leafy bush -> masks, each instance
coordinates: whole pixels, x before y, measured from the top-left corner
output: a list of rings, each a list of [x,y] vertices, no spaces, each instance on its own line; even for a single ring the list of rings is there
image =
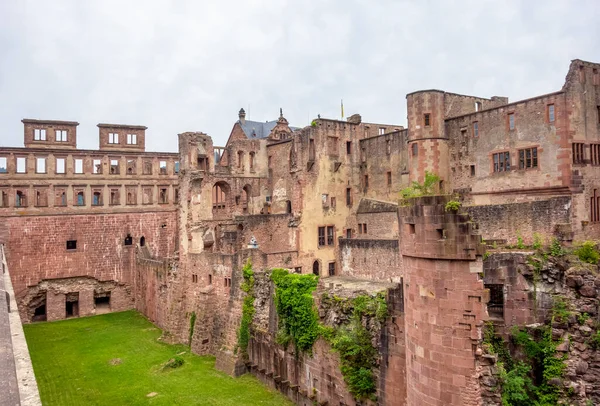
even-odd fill
[[[590,338],[590,346],[596,350],[600,349],[600,330],[597,330],[595,334],[593,334]]]
[[[357,398],[363,398],[369,396],[375,392],[375,382],[372,369],[375,365],[378,353],[371,343],[371,335],[361,323],[359,318],[355,317],[349,326],[341,327],[336,333],[335,337],[332,341],[332,348],[340,354],[341,368],[342,373],[351,393]]]
[[[445,206],[445,211],[448,212],[452,211],[453,212],[457,212],[460,208],[461,207],[461,203],[460,202],[455,200],[450,200],[452,201],[448,201]]]
[[[543,239],[542,235],[536,232],[533,235],[533,241],[532,248],[539,250],[542,248],[543,244]]]
[[[513,368],[507,372],[500,362],[499,366],[502,366],[499,370],[499,377],[502,382],[503,389],[502,394],[502,402],[503,406],[527,406],[532,405],[531,399],[535,396],[535,389],[529,375],[531,371],[531,367],[519,361]]]
[[[425,175],[425,179],[422,185],[414,180],[411,186],[406,188],[401,191],[401,198],[404,200],[417,197],[433,195],[437,192],[437,188],[439,184],[440,178],[436,175],[430,172],[426,171]]]
[[[183,358],[179,356],[176,356],[167,361],[167,363],[163,366],[163,370],[167,368],[175,369],[181,367],[184,363],[185,362]]]
[[[318,281],[318,276],[310,274],[290,274],[286,269],[272,269],[271,278],[275,286],[275,303],[279,321],[278,343],[286,345],[291,341],[300,351],[309,351],[318,337],[320,332],[318,315],[314,305],[312,293],[316,288]]]
[[[600,257],[600,253],[596,249],[596,243],[592,241],[585,241],[573,252],[578,256],[581,261],[592,264],[598,264]]]
[[[565,255],[566,253],[560,242],[557,238],[553,238],[550,247],[550,255],[554,257],[560,257]]]

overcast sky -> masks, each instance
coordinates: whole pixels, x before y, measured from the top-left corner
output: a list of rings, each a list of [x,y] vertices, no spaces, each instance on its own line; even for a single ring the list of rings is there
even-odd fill
[[[150,151],[177,151],[177,134],[186,131],[202,131],[213,137],[216,145],[224,145],[241,106],[246,109],[248,119],[259,121],[277,119],[280,106],[291,125],[306,126],[319,112],[324,117],[339,118],[342,97],[346,115],[360,113],[365,121],[406,125],[406,93],[420,89],[437,88],[453,92],[488,97],[501,94],[513,101],[561,89],[571,59],[600,62],[600,1],[533,0],[519,1],[398,1],[394,0],[194,1],[60,1],[0,0],[0,146],[23,146],[21,118],[72,120],[80,122],[78,148],[98,148],[98,122],[147,125],[146,148]]]

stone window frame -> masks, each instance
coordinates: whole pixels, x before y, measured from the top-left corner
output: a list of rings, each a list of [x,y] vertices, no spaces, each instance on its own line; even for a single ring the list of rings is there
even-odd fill
[[[63,143],[64,142],[68,142],[68,137],[69,139],[68,133],[68,129],[59,128],[54,130],[55,134],[55,142]]]
[[[475,138],[479,138],[479,121],[473,121],[472,124],[473,137]]]
[[[55,185],[53,189],[54,202],[54,206],[57,207],[67,207],[68,205],[68,186],[59,185]],[[61,198],[58,204],[57,203],[59,195]],[[60,195],[56,194],[60,193]]]
[[[35,159],[35,173],[38,174],[47,174],[48,172],[48,160],[47,156],[36,156]],[[43,161],[43,171],[40,171],[40,167],[39,163]]]
[[[28,172],[28,164],[27,166],[28,157],[25,155],[16,155],[15,158],[15,173],[18,174],[27,174]],[[20,159],[24,159],[24,171],[19,171],[19,161]]]
[[[154,186],[148,185],[144,186],[142,186],[142,204],[145,205],[152,205],[153,203],[153,198]],[[147,191],[151,192],[148,194],[149,198],[148,202],[145,202],[144,198],[146,195],[146,191]]]
[[[91,206],[95,207],[99,207],[103,206],[103,187],[92,187],[91,194],[92,197]],[[98,197],[97,202],[95,199],[97,193]]]
[[[137,187],[126,186],[126,205],[137,205]],[[130,199],[130,196],[132,196],[132,199]]]
[[[159,175],[168,175],[168,160],[164,159],[166,160],[159,160]],[[164,162],[164,166],[165,167],[161,166]]]
[[[336,272],[336,261],[329,261],[328,264],[328,276],[335,276]]]
[[[109,132],[108,135],[108,144],[114,145],[119,144],[119,133],[117,132]]]
[[[137,175],[137,158],[133,157],[127,157],[126,160],[126,175]],[[133,169],[130,172],[131,166],[130,168],[130,163],[134,164],[132,166]]]
[[[330,224],[328,225],[318,226],[318,240],[317,240],[319,248],[330,247],[335,247],[335,225]]]
[[[80,175],[85,174],[85,158],[83,157],[73,157],[73,174],[76,175]],[[77,172],[77,161],[81,161],[81,172]]]
[[[142,175],[152,175],[153,173],[153,163],[152,159],[144,159],[142,163]]]
[[[507,113],[507,119],[506,117],[507,123],[506,122],[507,127],[507,131],[511,132],[512,131],[516,131],[516,113],[513,111],[511,111]]]
[[[387,179],[387,186],[390,187],[392,186],[392,173],[391,171],[387,171],[386,173]]]
[[[495,151],[490,153],[490,158],[491,170],[490,172],[494,174],[510,172],[513,168],[510,151],[508,150],[502,150],[500,151]],[[502,167],[500,167],[501,160],[502,158]]]
[[[114,186],[109,186],[109,206],[117,206],[121,205],[121,186],[119,185],[112,185]]]
[[[48,207],[49,205],[48,199],[49,193],[49,187],[47,186],[34,186],[34,194],[35,198],[34,205],[36,207]],[[41,193],[45,193],[45,201],[40,203],[40,199]]]
[[[585,143],[581,142],[573,142],[572,145],[572,163],[576,165],[585,165]]]
[[[540,169],[539,160],[540,162],[540,154],[541,150],[539,146],[531,146],[524,148],[519,148],[517,151],[518,163],[517,170],[525,170]],[[527,151],[530,151],[530,166],[527,165]]]
[[[430,127],[431,127],[431,113],[429,112],[423,114],[423,126],[427,128]]]
[[[116,158],[112,157],[109,157],[109,174],[112,175],[120,175],[120,165],[121,167],[120,157]],[[116,166],[114,163],[116,160]]]
[[[73,189],[73,206],[80,207],[86,207],[86,198],[85,194],[86,190],[85,186],[74,186]],[[82,200],[79,199],[80,196],[82,196]]]
[[[546,121],[551,125],[553,125],[556,121],[556,107],[554,103],[548,103],[546,106]]]
[[[133,133],[128,133],[126,137],[126,141],[127,145],[137,145],[137,134]]]
[[[26,186],[20,187],[22,186],[15,186],[14,189],[14,196],[15,198],[14,207],[19,208],[24,208],[29,207],[29,188]]]
[[[33,140],[36,141],[46,141],[47,139],[47,130],[44,128],[34,128],[33,131]]]
[[[0,156],[0,169],[0,174],[7,174],[8,172],[8,163],[9,159],[8,156]],[[3,167],[4,169],[4,171],[1,170]],[[1,163],[2,162],[4,163]],[[2,166],[3,165],[5,166]]]
[[[9,206],[9,202],[10,188],[8,187],[4,187],[0,188],[0,208],[8,208]]]
[[[99,175],[103,174],[103,159],[101,158],[93,157],[91,158],[92,166],[92,174],[95,175]],[[99,167],[95,166],[97,165],[97,160],[99,163]]]
[[[56,175],[66,175],[67,173],[67,158],[66,156],[62,156],[58,155],[60,156],[55,156],[55,171],[54,171]],[[59,173],[59,162],[63,162],[63,171]]]
[[[169,186],[167,185],[159,185],[158,188],[158,204],[163,205],[168,204],[169,202]],[[162,191],[165,191],[164,195],[163,196]]]
[[[592,166],[600,166],[600,143],[591,143],[590,146],[590,162]]]

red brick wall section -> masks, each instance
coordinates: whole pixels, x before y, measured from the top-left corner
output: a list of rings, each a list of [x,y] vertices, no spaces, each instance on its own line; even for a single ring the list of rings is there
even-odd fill
[[[89,276],[101,281],[133,282],[132,271],[135,246],[139,241],[141,235],[145,237],[146,245],[155,256],[166,257],[174,251],[176,228],[176,212],[171,212],[158,213],[64,216],[14,217],[7,219],[9,238],[7,246],[8,263],[17,297],[21,297],[25,288],[36,284],[45,279]],[[77,240],[77,250],[66,250],[66,240]],[[134,246],[124,246],[124,240],[128,233],[134,238]]]

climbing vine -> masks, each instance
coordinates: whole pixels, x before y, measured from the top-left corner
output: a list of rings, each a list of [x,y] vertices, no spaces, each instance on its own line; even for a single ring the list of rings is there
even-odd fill
[[[255,311],[254,304],[255,299],[254,292],[254,274],[250,260],[248,260],[242,269],[242,274],[244,281],[241,286],[241,290],[246,294],[243,300],[242,307],[242,316],[240,326],[238,333],[238,347],[243,357],[247,357],[247,352],[250,336],[250,329]]]
[[[310,274],[290,274],[286,269],[272,269],[271,278],[275,286],[275,303],[279,321],[277,342],[287,347],[291,342],[299,351],[309,351],[319,336],[320,329],[318,315],[313,300],[312,293],[316,288],[318,281],[318,276]]]
[[[340,300],[342,307],[352,308],[352,315],[349,323],[345,324],[334,330],[328,338],[333,348],[340,356],[342,374],[351,394],[357,399],[370,397],[374,400],[376,388],[373,370],[376,366],[379,354],[377,348],[373,347],[371,334],[364,324],[366,317],[374,318],[380,322],[384,321],[388,314],[387,306],[384,294],[380,292],[376,296],[363,295],[350,299],[341,299],[334,296],[334,300]]]
[[[189,332],[188,345],[190,345],[191,346],[194,329],[197,316],[196,315],[195,311],[193,311],[190,316],[190,327]]]

